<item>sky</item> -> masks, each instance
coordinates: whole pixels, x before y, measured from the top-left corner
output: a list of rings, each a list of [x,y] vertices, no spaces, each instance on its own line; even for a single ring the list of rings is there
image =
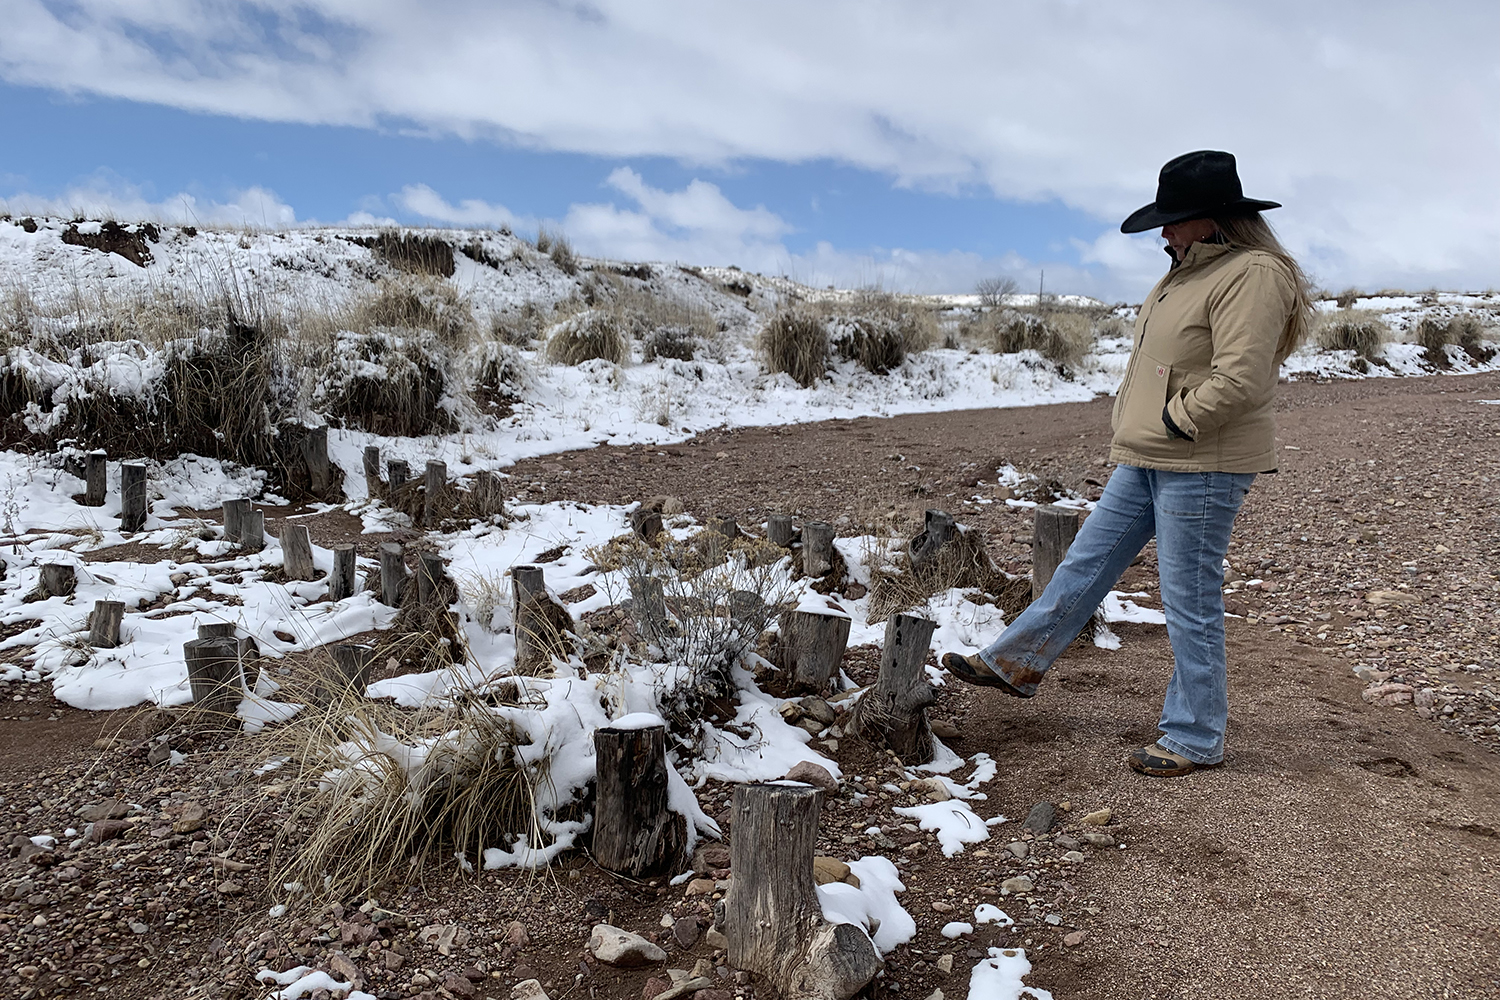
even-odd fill
[[[1011,276],[1022,286],[1135,302],[1166,266],[1157,236],[1119,234],[1119,219],[1153,198],[1160,164],[1191,148],[1234,151],[1247,195],[1285,204],[1267,217],[1323,287],[1486,289],[1500,284],[1500,4],[1161,0],[964,0],[728,3],[694,0],[5,0],[0,55],[0,207],[15,213],[86,214],[215,225],[397,224],[559,230],[586,255],[741,267],[812,283],[918,292],[966,292],[982,277]]]

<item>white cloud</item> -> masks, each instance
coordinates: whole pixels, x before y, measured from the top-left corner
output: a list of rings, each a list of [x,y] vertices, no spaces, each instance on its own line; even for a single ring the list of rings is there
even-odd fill
[[[282,229],[297,225],[296,211],[273,193],[258,186],[236,192],[225,202],[202,200],[188,193],[179,193],[153,202],[137,188],[129,185],[114,186],[100,183],[70,189],[59,196],[49,197],[20,193],[0,201],[6,211],[14,215],[41,215],[61,217],[110,218],[131,221],[150,221],[178,225],[224,226]]]
[[[483,227],[516,226],[523,221],[504,206],[477,199],[466,199],[455,205],[449,203],[430,187],[424,184],[405,186],[393,199],[408,212],[443,224],[466,227]]]

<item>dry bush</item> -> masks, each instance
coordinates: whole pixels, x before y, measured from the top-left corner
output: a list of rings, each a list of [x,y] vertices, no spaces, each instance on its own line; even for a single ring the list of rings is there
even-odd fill
[[[1489,330],[1478,316],[1468,312],[1463,312],[1455,316],[1449,325],[1449,339],[1461,348],[1476,362],[1485,362],[1494,357],[1497,351],[1486,343]]]
[[[869,609],[869,622],[883,621],[892,614],[924,607],[931,597],[953,589],[974,590],[984,595],[1010,618],[1025,608],[1031,601],[1031,585],[1028,577],[1010,577],[997,567],[987,553],[983,532],[960,527],[953,539],[938,552],[937,556],[919,568],[915,568],[905,550],[897,557],[895,567],[882,565],[877,558],[871,568],[872,586]]]
[[[472,306],[458,290],[445,281],[417,276],[382,281],[369,293],[352,301],[345,309],[322,320],[323,325],[331,324],[335,331],[350,331],[364,333],[385,329],[404,331],[430,332],[446,345],[463,346],[474,340],[477,326]]]
[[[642,341],[645,360],[649,362],[661,358],[689,361],[693,360],[700,343],[695,331],[689,327],[672,325],[659,327],[646,334]]]
[[[885,374],[904,363],[906,351],[903,339],[895,323],[886,317],[877,315],[835,316],[828,321],[828,335],[830,345],[840,358],[854,361],[873,374]]]
[[[1008,296],[1017,294],[1019,286],[1016,280],[1009,277],[997,276],[982,279],[976,283],[975,292],[978,296],[982,307],[991,308],[999,308],[1004,306],[1004,299]]]
[[[988,314],[984,326],[992,350],[998,353],[1014,353],[1030,349],[1065,369],[1073,368],[1085,357],[1092,344],[1092,332],[1088,316],[1084,312],[1053,310],[1044,317],[1035,313],[1005,310],[997,314]]]
[[[313,394],[313,402],[331,421],[379,434],[410,436],[452,430],[454,425],[449,410],[442,405],[448,394],[451,355],[434,333],[386,328],[366,333],[345,332],[338,335],[324,360],[321,374]]]
[[[394,229],[385,229],[373,237],[355,241],[369,248],[393,267],[409,273],[439,277],[451,277],[456,271],[452,245],[440,237]]]
[[[552,238],[548,254],[553,263],[566,274],[572,276],[578,273],[579,267],[575,256],[570,244],[565,237],[559,234]]]
[[[809,311],[796,309],[782,309],[772,316],[762,331],[761,344],[771,371],[788,373],[800,386],[807,387],[825,374],[828,368],[830,349],[828,333],[821,317]]]
[[[602,359],[618,365],[625,360],[627,344],[617,319],[610,313],[594,308],[579,313],[555,325],[548,331],[547,356],[551,361],[571,366],[595,359]]]
[[[1321,314],[1315,329],[1315,341],[1321,349],[1332,351],[1353,351],[1361,358],[1372,360],[1379,358],[1384,344],[1391,339],[1390,330],[1377,314],[1352,311],[1335,314]]]
[[[1450,342],[1452,333],[1449,323],[1434,317],[1423,317],[1416,326],[1416,343],[1423,348],[1428,364],[1438,368],[1448,368],[1451,364],[1445,349]]]
[[[1093,340],[1125,338],[1131,336],[1131,328],[1122,317],[1110,314],[1102,317],[1093,324],[1091,334]]]
[[[527,301],[517,310],[507,310],[494,314],[491,319],[490,332],[493,339],[503,344],[518,347],[529,347],[533,342],[541,337],[546,327],[546,313],[533,302]]]
[[[1356,302],[1363,294],[1359,289],[1351,287],[1339,293],[1335,297],[1336,304],[1341,309],[1352,309]]]

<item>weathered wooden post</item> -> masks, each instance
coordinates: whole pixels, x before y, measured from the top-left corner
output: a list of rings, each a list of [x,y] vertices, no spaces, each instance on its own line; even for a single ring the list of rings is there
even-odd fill
[[[249,498],[238,498],[224,501],[222,505],[222,517],[224,528],[224,537],[227,542],[242,543],[244,538],[245,524],[253,505]]]
[[[331,491],[332,485],[332,476],[328,450],[328,427],[324,425],[319,427],[309,429],[300,446],[301,456],[308,472],[311,489],[314,494],[326,498]]]
[[[183,644],[194,708],[227,720],[232,719],[244,691],[244,686],[240,660],[241,643],[232,637],[221,636],[189,640]]]
[[[96,600],[90,620],[90,645],[97,648],[114,648],[121,644],[124,603],[119,601]]]
[[[381,602],[392,607],[399,607],[407,575],[403,549],[398,543],[388,542],[380,545],[378,550],[380,573],[380,584]]]
[[[84,506],[102,506],[105,502],[107,474],[107,453],[102,450],[94,450],[85,455],[85,481],[86,485]]]
[[[404,495],[407,482],[410,474],[409,463],[403,460],[392,459],[387,462],[387,474],[386,501],[389,506],[399,507]]]
[[[646,508],[640,508],[630,513],[630,520],[633,533],[639,538],[648,543],[654,543],[663,529],[663,519],[660,512]]]
[[[444,589],[443,585],[447,579],[444,561],[439,554],[431,552],[421,552],[418,556],[417,576],[418,592],[418,603],[425,607],[443,603]]]
[[[479,516],[487,518],[497,515],[505,517],[505,508],[502,481],[498,475],[491,471],[482,471],[476,474],[473,490],[473,498]]]
[[[374,662],[369,647],[348,643],[332,645],[329,665],[318,677],[316,696],[320,704],[327,704],[346,698],[360,698],[364,696]]]
[[[237,626],[231,622],[199,622],[196,631],[198,639],[217,638],[235,638],[238,634]]]
[[[907,765],[925,764],[932,760],[933,746],[926,711],[936,700],[935,693],[927,678],[924,666],[936,624],[930,620],[906,614],[896,614],[888,619],[877,682],[872,690],[867,691],[851,712],[846,730],[888,747]]]
[[[933,563],[943,548],[951,542],[958,529],[953,517],[944,511],[933,509],[927,509],[924,516],[924,530],[912,539],[908,546],[908,555],[913,571],[920,572]]]
[[[813,862],[823,792],[816,788],[787,785],[736,785],[732,808],[731,869],[734,873],[724,905],[724,925],[730,966],[766,976],[782,995],[820,1000],[849,1000],[873,980],[882,964],[866,931],[851,924],[829,924],[823,916],[816,889]]]
[[[429,527],[436,526],[445,514],[447,489],[447,471],[445,462],[430,459],[426,464],[424,478],[424,500],[423,523]]]
[[[663,581],[658,577],[646,575],[633,575],[628,579],[631,595],[631,609],[641,633],[646,639],[655,640],[666,634],[669,620],[665,601]]]
[[[352,544],[341,544],[333,547],[333,570],[329,583],[329,600],[334,601],[341,601],[353,596],[355,592],[356,580],[356,547]]]
[[[833,563],[833,553],[834,529],[831,524],[819,521],[804,522],[802,537],[803,573],[809,577],[823,577],[831,571]]]
[[[774,514],[769,516],[766,523],[767,539],[773,544],[783,548],[789,548],[794,541],[795,535],[792,516],[787,515]]]
[[[793,611],[783,615],[781,621],[782,649],[782,665],[791,675],[793,689],[804,692],[822,693],[836,675],[850,635],[851,619],[846,615],[833,612]]]
[[[246,512],[241,523],[241,537],[240,542],[242,550],[248,552],[260,551],[265,546],[264,521],[264,511],[252,509]]]
[[[571,619],[566,609],[554,601],[547,592],[542,567],[537,565],[520,565],[512,568],[513,590],[513,633],[515,642],[517,671],[531,673],[546,669],[552,662],[553,657],[564,653],[564,634],[571,624]]]
[[[147,467],[143,464],[121,464],[121,483],[122,499],[121,532],[127,534],[141,531],[144,527],[147,515]]]
[[[596,763],[596,804],[592,851],[596,861],[605,869],[635,877],[678,872],[686,858],[687,829],[685,817],[669,809],[665,725],[636,729],[601,728],[595,731]]]
[[[740,537],[741,533],[736,519],[731,516],[721,515],[710,518],[708,527],[731,541]]]
[[[70,563],[44,563],[39,566],[39,579],[38,588],[43,597],[64,596],[72,595],[76,588],[76,567]]]
[[[310,538],[310,531],[306,525],[283,523],[280,536],[283,553],[283,567],[288,578],[292,580],[313,580],[316,575]]]
[[[366,483],[368,497],[373,500],[381,496],[380,463],[380,450],[378,446],[370,445],[364,448],[362,453],[363,471]]]
[[[1032,590],[1033,600],[1039,598],[1064,558],[1081,525],[1082,513],[1079,509],[1052,505],[1040,505],[1034,509],[1034,538],[1032,552]]]

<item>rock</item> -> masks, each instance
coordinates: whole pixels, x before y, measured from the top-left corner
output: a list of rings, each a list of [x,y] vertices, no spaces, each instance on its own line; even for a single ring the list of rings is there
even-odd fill
[[[172,823],[172,831],[177,834],[186,834],[196,832],[203,827],[206,816],[206,812],[203,806],[197,803],[188,803],[183,809],[177,820]]]
[[[1064,945],[1068,947],[1076,947],[1082,944],[1087,935],[1087,931],[1078,930],[1065,935],[1063,939]]]
[[[511,989],[511,1000],[550,1000],[542,985],[537,979],[531,978],[516,983]]]
[[[1032,880],[1029,876],[1021,875],[1004,880],[1001,885],[1002,890],[1014,893],[1026,893],[1034,890],[1034,884]]]
[[[444,976],[441,984],[443,989],[457,996],[473,996],[476,991],[474,986],[466,977],[450,972]]]
[[[1365,599],[1370,605],[1385,606],[1397,604],[1411,604],[1422,603],[1419,595],[1404,591],[1381,590],[1369,591]]]
[[[1062,860],[1069,863],[1081,863],[1087,860],[1085,855],[1079,851],[1073,850],[1064,854]]]
[[[1090,812],[1081,817],[1081,822],[1087,825],[1096,826],[1103,826],[1108,824],[1112,818],[1112,810],[1108,807],[1104,807],[1098,810]]]
[[[606,964],[622,968],[634,968],[664,962],[667,956],[663,949],[640,936],[607,924],[599,924],[593,928],[589,941],[589,950],[596,959]]]
[[[236,895],[240,894],[244,891],[242,885],[232,880],[227,880],[218,884],[217,891],[222,895]]]
[[[131,810],[129,804],[117,798],[113,798],[86,806],[79,811],[78,817],[86,823],[94,823],[105,820],[117,820],[128,816]]]
[[[404,964],[406,960],[405,956],[397,952],[390,950],[386,950],[382,952],[382,961],[387,971],[394,972],[399,970]]]
[[[913,783],[912,791],[920,791],[924,797],[933,802],[941,802],[950,800],[952,796],[947,785],[940,777],[932,776]]]
[[[1392,682],[1375,685],[1367,688],[1361,692],[1361,697],[1366,703],[1383,705],[1389,707],[1411,703],[1414,699],[1415,689],[1410,685]]]
[[[1054,843],[1065,850],[1076,850],[1081,846],[1081,842],[1077,839],[1069,835],[1064,834],[1060,834],[1053,838]]]
[[[1039,834],[1049,832],[1055,821],[1056,811],[1054,805],[1050,802],[1039,802],[1032,807],[1022,825],[1022,829],[1028,831]]]
[[[815,736],[823,732],[825,725],[815,719],[808,717],[803,717],[796,722],[795,726],[802,729],[810,734]]]
[[[647,980],[642,989],[641,994],[642,1000],[653,1000],[660,995],[665,993],[672,988],[672,983],[667,979],[660,977],[652,977]]]
[[[693,1000],[734,1000],[734,994],[730,991],[722,989],[700,989],[693,994]]]
[[[700,936],[700,928],[697,918],[692,916],[685,916],[674,920],[672,928],[672,935],[677,944],[684,949],[690,949],[696,944]]]
[[[962,734],[956,725],[946,720],[930,720],[929,726],[933,735],[943,741],[962,739]]]
[[[731,857],[729,849],[722,845],[709,845],[699,849],[695,856],[694,870],[702,872],[726,869],[730,867]]]
[[[138,935],[143,935],[149,932],[149,926],[143,923],[136,921],[131,921],[128,926],[132,933]]]
[[[95,844],[125,836],[132,828],[133,824],[121,819],[102,819],[92,823],[85,829],[85,840]]]
[[[727,948],[727,938],[719,928],[711,926],[704,936],[704,940],[708,947],[718,950]]]
[[[333,954],[329,959],[329,971],[339,979],[350,982],[354,982],[362,977],[358,969],[350,959],[343,952]]]
[[[955,907],[946,901],[938,900],[931,903],[931,907],[933,911],[942,914],[949,914],[953,912]]]
[[[1095,831],[1087,831],[1081,834],[1082,840],[1090,845],[1098,847],[1106,847],[1113,846],[1116,844],[1114,837],[1106,833]]]
[[[1029,846],[1024,842],[1017,841],[1006,845],[1006,851],[1014,857],[1018,859],[1024,859],[1029,854]]]
[[[809,761],[801,761],[792,767],[785,775],[785,780],[796,781],[815,786],[831,793],[837,792],[839,786],[837,781],[827,769]]]
[[[818,885],[845,882],[852,874],[848,864],[830,857],[816,856],[813,860],[814,877]]]
[[[837,712],[824,699],[814,696],[807,696],[802,699],[800,703],[803,714],[819,722],[824,726],[832,726],[837,720]]]
[[[938,957],[935,961],[934,964],[938,972],[944,975],[951,974],[953,968],[954,958],[952,954],[946,954]]]
[[[716,885],[714,879],[698,878],[690,881],[686,886],[685,896],[710,895],[715,891]]]
[[[513,948],[522,949],[528,946],[530,941],[526,926],[518,920],[512,920],[506,927],[504,938],[504,944]]]

